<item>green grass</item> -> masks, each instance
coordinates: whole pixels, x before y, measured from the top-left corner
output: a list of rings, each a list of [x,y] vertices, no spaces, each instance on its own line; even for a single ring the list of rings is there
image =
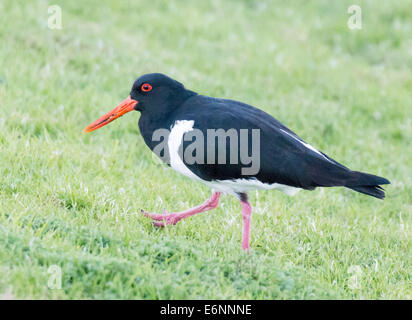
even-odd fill
[[[63,30],[47,29],[48,1],[0,1],[0,221],[0,297],[15,298],[238,299],[399,299],[412,299],[412,76],[412,1],[358,1],[363,10],[363,29],[355,31],[347,28],[347,9],[353,1],[180,1],[75,2],[55,0],[62,8]],[[384,176],[391,181],[384,201],[339,188],[302,192],[291,198],[273,190],[249,194],[254,207],[250,256],[241,251],[241,216],[239,202],[231,196],[224,197],[219,208],[159,230],[137,212],[142,208],[155,212],[180,210],[203,202],[210,194],[209,189],[155,163],[137,128],[138,114],[130,114],[99,131],[84,135],[82,129],[126,97],[135,78],[147,72],[162,72],[180,80],[189,88],[203,94],[240,100],[259,107],[276,117],[310,143],[351,168]],[[54,264],[62,268],[62,290],[48,289],[48,268]]]

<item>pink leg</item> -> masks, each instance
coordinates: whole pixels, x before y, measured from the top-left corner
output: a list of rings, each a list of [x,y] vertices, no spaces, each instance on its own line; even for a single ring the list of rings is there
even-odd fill
[[[242,201],[241,199],[242,212],[243,224],[242,245],[242,249],[247,251],[248,252],[249,252],[249,248],[250,230],[250,225],[252,213],[252,208],[248,201]]]
[[[180,212],[173,213],[167,214],[155,214],[146,212],[142,210],[140,211],[147,217],[149,217],[156,220],[153,225],[163,227],[167,224],[175,224],[182,219],[189,217],[198,213],[210,210],[216,208],[218,205],[220,196],[220,192],[214,192],[211,197],[211,198],[207,200],[202,204],[193,208]],[[158,221],[164,221],[162,222],[156,222]]]

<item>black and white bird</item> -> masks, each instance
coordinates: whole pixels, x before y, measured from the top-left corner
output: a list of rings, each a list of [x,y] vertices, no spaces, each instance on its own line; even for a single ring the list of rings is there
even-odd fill
[[[293,132],[270,115],[254,107],[238,101],[208,97],[186,89],[182,84],[162,74],[154,73],[141,76],[134,82],[129,97],[113,110],[103,116],[86,128],[85,132],[90,132],[107,124],[126,113],[135,110],[141,113],[138,125],[143,138],[148,147],[164,160],[175,170],[192,179],[202,182],[213,190],[212,196],[201,205],[181,212],[157,214],[142,211],[146,216],[152,218],[156,226],[175,224],[182,219],[217,207],[221,192],[236,195],[241,202],[243,222],[242,249],[249,250],[249,239],[252,208],[248,201],[247,192],[251,190],[264,189],[277,189],[293,196],[301,189],[312,190],[318,187],[345,187],[383,200],[385,194],[382,185],[391,183],[386,179],[375,175],[351,170],[310,145]],[[164,147],[162,152],[156,150],[163,140]]]

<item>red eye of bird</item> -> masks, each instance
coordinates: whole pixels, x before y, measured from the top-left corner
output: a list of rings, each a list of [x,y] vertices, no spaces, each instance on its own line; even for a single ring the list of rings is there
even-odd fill
[[[144,92],[148,92],[152,90],[152,86],[150,84],[146,83],[145,83],[141,86],[141,90]]]

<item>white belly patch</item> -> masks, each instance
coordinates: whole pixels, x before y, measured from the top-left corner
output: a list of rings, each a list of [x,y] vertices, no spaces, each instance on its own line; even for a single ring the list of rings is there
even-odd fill
[[[194,122],[193,120],[177,120],[171,129],[168,140],[168,145],[170,157],[170,165],[173,169],[182,174],[190,178],[199,180],[200,178],[190,171],[184,163],[179,155],[179,149],[182,142],[184,134],[193,130]]]
[[[270,184],[264,183],[256,179],[235,179],[233,180],[221,180],[209,181],[203,182],[207,185],[213,189],[219,191],[232,194],[241,193],[245,193],[252,190],[264,190],[273,189],[281,191],[289,196],[293,196],[302,189],[290,186],[276,183]]]

